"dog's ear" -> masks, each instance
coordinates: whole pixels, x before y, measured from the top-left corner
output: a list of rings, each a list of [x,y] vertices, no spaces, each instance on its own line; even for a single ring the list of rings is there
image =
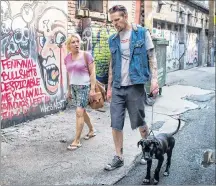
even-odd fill
[[[140,140],[137,144],[138,149],[140,144],[141,146],[141,141]]]
[[[142,140],[140,140],[137,144],[138,149],[140,144],[142,147],[143,145]]]
[[[159,146],[159,143],[156,139],[154,142],[156,145],[157,146]]]

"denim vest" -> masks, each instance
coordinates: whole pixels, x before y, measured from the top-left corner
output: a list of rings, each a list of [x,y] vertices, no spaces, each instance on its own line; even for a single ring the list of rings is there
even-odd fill
[[[143,84],[147,82],[150,78],[150,70],[148,61],[146,48],[145,43],[145,34],[147,30],[147,29],[142,27],[139,25],[133,25],[132,28],[132,32],[130,42],[130,57],[129,72],[129,76],[132,84]],[[121,57],[120,37],[118,33],[117,33],[112,35],[109,38],[109,45],[111,53],[112,61],[112,86],[119,88],[121,87],[121,64],[122,66]]]

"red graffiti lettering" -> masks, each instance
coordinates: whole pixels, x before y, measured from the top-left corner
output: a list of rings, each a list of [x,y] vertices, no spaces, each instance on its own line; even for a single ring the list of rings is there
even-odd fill
[[[1,87],[1,92],[9,91],[9,90],[13,91],[22,89],[26,88],[25,89],[29,88],[38,87],[40,86],[40,78],[33,78],[35,77],[25,80],[17,81],[2,82]]]
[[[37,74],[36,69],[27,69],[29,70],[20,69],[19,71],[3,72],[2,72],[1,76],[3,81],[8,81],[19,79],[25,79],[33,76],[37,76]]]
[[[16,101],[4,103],[2,103],[2,108],[1,106],[2,110],[12,110],[21,108],[25,107],[29,107],[29,105],[28,101],[24,101],[22,100],[20,101]]]
[[[19,100],[19,99],[21,100],[27,98],[32,98],[37,97],[45,94],[43,93],[41,88],[34,88],[30,90],[23,90],[20,92],[16,92],[12,93],[14,99]]]
[[[18,69],[23,68],[31,69],[32,68],[36,68],[36,64],[34,63],[32,59],[15,59],[11,60],[1,60],[1,65],[3,70],[13,69],[18,68]]]
[[[45,103],[50,102],[50,97],[46,96],[45,97]]]
[[[36,105],[35,106],[41,103],[43,98],[44,97],[37,97],[39,98],[35,98],[31,100],[32,105]]]
[[[2,69],[1,76],[2,81],[1,84],[1,91],[2,95],[1,104],[1,111],[2,119],[10,119],[15,116],[19,116],[21,114],[27,114],[30,109],[36,107],[44,101],[45,95],[41,87],[41,78],[38,77],[36,66],[32,59],[15,59],[11,60],[1,60],[1,65]],[[46,98],[47,100],[47,95]]]
[[[11,92],[7,92],[7,93],[2,94],[1,101],[4,102],[8,102],[12,101]]]

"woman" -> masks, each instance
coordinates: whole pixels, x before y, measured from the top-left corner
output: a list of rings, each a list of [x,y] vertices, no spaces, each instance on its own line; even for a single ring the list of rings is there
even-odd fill
[[[72,100],[76,106],[76,133],[75,138],[71,145],[66,148],[69,150],[74,150],[82,146],[80,142],[80,138],[85,121],[89,129],[88,134],[83,138],[87,140],[97,135],[92,124],[89,116],[86,110],[88,103],[89,99],[93,98],[95,91],[96,78],[95,71],[95,66],[92,55],[88,53],[80,50],[81,42],[81,37],[77,34],[72,34],[67,42],[67,48],[70,53],[65,57],[65,63],[67,71],[68,87],[68,98],[72,98]]]

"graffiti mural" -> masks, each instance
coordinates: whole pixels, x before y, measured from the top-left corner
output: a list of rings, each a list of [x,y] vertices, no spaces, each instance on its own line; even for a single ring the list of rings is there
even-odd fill
[[[179,45],[179,32],[175,31],[166,30],[165,33],[165,38],[169,41],[169,45],[167,47],[167,53],[166,57],[167,61],[167,72],[174,71],[179,69],[180,52]]]
[[[115,29],[113,28],[109,25],[105,23],[100,24],[91,22],[91,19],[87,18],[83,18],[85,19],[82,19],[83,32],[82,33],[83,49],[92,53],[96,66],[96,76],[97,80],[104,84],[108,84],[108,73],[110,57],[110,54],[108,42],[108,38],[114,33],[115,33]]]
[[[63,64],[63,60],[66,54],[66,48],[65,43],[67,35],[67,17],[65,12],[67,11],[67,3],[56,1],[53,7],[52,2],[44,1],[2,1],[1,4],[1,60],[1,93],[2,97],[1,104],[2,128],[18,123],[55,112],[64,107],[65,97],[67,84],[66,79],[66,71]]]
[[[197,33],[187,33],[187,49],[186,62],[186,66],[187,68],[191,68],[197,66],[198,66],[198,38],[199,38]]]
[[[168,72],[180,69],[179,68],[180,59],[185,56],[186,62],[185,61],[186,68],[191,68],[197,66],[198,66],[198,56],[199,34],[195,33],[187,33],[187,42],[184,46],[184,44],[179,44],[180,33],[178,31],[164,30],[156,28],[153,28],[152,35],[153,37],[158,38],[165,39],[169,41],[169,46],[167,46],[167,53],[166,58],[167,63],[166,64],[167,68],[167,72]]]
[[[166,59],[166,64],[167,72],[169,72],[174,71],[179,69],[179,62],[182,57],[183,52],[180,50],[179,39],[179,32],[177,31],[165,30],[154,28],[153,27],[152,33],[153,37],[157,38],[166,39],[168,42],[169,40],[169,45],[167,46]]]
[[[67,35],[67,18],[64,13],[64,12],[56,8],[47,8],[43,13],[38,19],[36,25],[37,23],[38,41],[37,39],[38,45],[38,63],[40,67],[41,71],[41,75],[45,88],[49,94],[55,94],[58,90],[60,83],[61,92],[61,96],[63,96],[63,74],[62,69],[64,57],[66,56],[66,45],[64,45]],[[55,17],[53,15],[59,15]]]
[[[82,38],[84,50],[87,51],[91,52],[92,50],[92,32],[91,27],[87,26],[88,27],[85,27],[82,33]]]
[[[110,57],[110,53],[109,49],[108,40],[109,36],[111,36],[115,32],[114,28],[113,28],[108,25],[94,25],[94,27],[92,27],[93,32],[92,43],[92,52],[95,60],[96,66],[96,76],[99,82],[106,84],[108,83],[108,73]]]

